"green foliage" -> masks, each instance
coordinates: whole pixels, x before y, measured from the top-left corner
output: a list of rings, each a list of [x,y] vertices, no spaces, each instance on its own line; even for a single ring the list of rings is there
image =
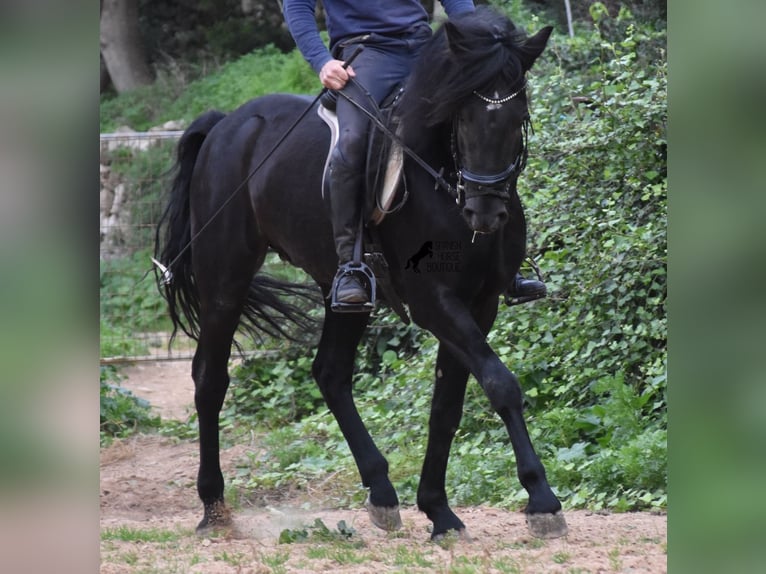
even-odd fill
[[[100,318],[100,357],[120,357],[139,356],[148,354],[149,348],[144,340],[137,339],[133,336],[133,332],[130,328],[120,325],[116,325],[110,319],[106,318],[102,315]]]
[[[175,158],[177,140],[173,139],[154,140],[148,149],[142,150],[120,147],[112,151],[101,150],[100,162],[110,166],[111,180],[123,183],[127,188],[126,204],[130,209],[131,235],[125,238],[127,246],[142,246],[152,243],[154,239],[154,227],[160,216],[165,189],[169,182],[169,174]]]
[[[285,529],[281,532],[278,540],[280,544],[289,544],[301,542],[347,542],[357,535],[356,530],[352,527],[348,526],[344,520],[337,522],[337,529],[330,530],[321,519],[317,518],[312,524],[299,529]],[[365,546],[361,540],[357,540],[357,545]]]
[[[102,149],[101,162],[110,166],[110,179],[113,185],[119,182],[127,188],[123,208],[128,210],[125,220],[128,224],[120,227],[119,246],[126,254],[120,257],[100,260],[100,295],[101,357],[143,355],[148,353],[148,344],[130,336],[135,333],[168,329],[170,325],[164,301],[159,294],[151,268],[150,257],[153,251],[155,226],[160,216],[162,207],[163,187],[167,182],[165,175],[172,164],[176,142],[168,140],[155,143],[147,151],[121,147],[111,151]]]
[[[131,342],[127,335],[143,331],[156,331],[169,328],[170,323],[164,301],[157,290],[154,274],[149,270],[151,250],[145,249],[122,258],[100,261],[100,295],[101,357],[147,354],[148,347],[134,338]]]
[[[101,132],[109,132],[122,125],[127,125],[136,130],[145,130],[170,120],[181,121],[187,124],[203,112],[214,108],[228,113],[255,97],[275,92],[298,93],[318,93],[321,87],[316,76],[297,51],[285,54],[270,45],[241,57],[215,72],[182,86],[183,78],[168,76],[166,80],[122,95],[118,98],[102,99],[100,114]]]
[[[259,355],[244,361],[232,374],[227,404],[223,415],[240,418],[245,417],[256,423],[271,428],[276,428],[303,418],[308,414],[316,412],[324,403],[322,396],[311,375],[311,366],[313,358],[313,350],[295,345],[290,347],[285,351]]]
[[[664,377],[666,366],[666,248],[667,185],[665,135],[666,113],[666,87],[665,62],[657,61],[652,67],[636,69],[633,36],[627,36],[620,45],[601,42],[609,47],[612,58],[597,61],[586,74],[594,79],[580,83],[566,68],[546,66],[534,80],[534,92],[546,95],[534,101],[532,114],[540,137],[535,139],[521,190],[530,226],[529,250],[545,273],[550,292],[550,307],[536,305],[502,312],[490,340],[498,345],[505,361],[524,365],[522,379],[531,390],[535,407],[544,407],[553,402],[576,406],[590,404],[594,398],[588,391],[594,380],[623,373],[626,382],[641,392],[657,377]],[[572,103],[573,97],[582,98],[586,105]],[[595,44],[600,38],[596,31],[590,41]]]
[[[139,24],[149,58],[154,64],[169,59],[182,59],[186,61],[228,60],[270,43],[275,43],[285,50],[291,49],[294,45],[283,22],[280,2],[260,2],[253,14],[243,14],[241,0],[140,0],[139,5]]]
[[[667,0],[606,0],[599,2],[589,0],[585,2],[570,2],[575,35],[591,28],[594,12],[598,15],[614,20],[621,12],[629,11],[635,14],[638,20],[644,23],[664,27],[667,9]],[[563,33],[567,31],[566,3],[561,0],[491,0],[491,3],[507,10],[511,9],[514,15],[521,11],[523,16],[527,16],[527,11],[536,14],[544,21],[556,25],[556,29]],[[529,18],[515,19],[515,21],[528,21]]]
[[[106,444],[113,438],[123,438],[137,431],[159,428],[160,418],[151,414],[148,402],[135,396],[129,391],[116,384],[120,379],[118,372],[113,366],[102,366],[100,373],[100,436],[102,444]]]

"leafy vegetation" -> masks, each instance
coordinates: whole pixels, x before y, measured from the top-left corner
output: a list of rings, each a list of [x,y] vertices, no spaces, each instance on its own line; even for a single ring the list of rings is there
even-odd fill
[[[306,64],[298,52],[282,53],[271,45],[256,50],[187,85],[183,81],[185,76],[161,71],[161,79],[150,86],[138,89],[115,98],[102,100],[100,110],[101,132],[110,132],[125,124],[136,130],[144,130],[171,120],[180,121],[188,125],[195,117],[210,109],[218,109],[225,112],[231,111],[254,97],[276,92],[307,93],[317,93],[321,87],[316,76]]]
[[[106,528],[101,533],[101,540],[113,540],[129,542],[148,543],[161,543],[174,542],[179,540],[184,536],[188,536],[189,532],[179,531],[174,531],[156,528],[142,529],[138,529],[125,526],[119,526],[114,528]]]
[[[100,261],[100,299],[101,357],[147,355],[149,350],[146,341],[124,336],[129,332],[145,332],[167,330],[170,325],[164,301],[157,290],[154,275],[149,267],[151,250],[143,249],[122,258]]]
[[[352,539],[356,534],[356,530],[352,527],[346,524],[344,520],[339,521],[336,529],[330,530],[321,519],[317,518],[313,524],[297,529],[285,529],[280,533],[279,540],[279,544],[290,544],[290,543],[311,541],[316,542],[334,542],[339,541],[346,542]],[[357,543],[363,545],[361,541]]]
[[[590,9],[593,25],[572,39],[556,34],[530,79],[534,128],[528,165],[519,185],[529,224],[528,251],[544,273],[550,297],[534,304],[501,309],[488,342],[517,375],[524,390],[528,425],[551,482],[566,506],[626,510],[666,506],[667,467],[666,248],[667,184],[665,130],[667,85],[664,30],[636,20],[625,8],[612,18],[604,5],[593,2]],[[333,471],[333,482],[324,485],[328,499],[340,504],[360,503],[364,497],[349,449],[311,378],[312,351],[304,346],[281,347],[270,341],[273,351],[248,360],[235,368],[221,423],[227,433],[256,427],[268,450],[244,461],[229,482],[241,490],[303,486]],[[392,478],[404,503],[413,504],[424,452],[437,342],[420,330],[400,324],[394,315],[380,313],[363,342],[354,379],[357,406],[382,452],[389,458]],[[102,107],[102,129],[110,129],[134,114],[137,129],[159,119],[190,119],[209,106],[227,110],[258,94],[276,91],[313,92],[315,79],[296,52],[286,55],[268,48],[245,57],[186,87],[183,97],[168,98],[160,92],[143,92],[149,108],[134,113],[143,96],[116,98]],[[516,478],[514,456],[505,430],[476,382],[470,380],[463,419],[453,447],[447,489],[456,504],[490,503],[517,509],[527,498]],[[126,310],[141,304],[141,290],[125,290],[115,304]],[[542,24],[527,12],[521,20],[534,30]],[[134,271],[141,257],[121,263]]]
[[[114,366],[102,366],[100,372],[100,438],[102,444],[107,444],[114,438],[121,438],[137,431],[145,431],[158,428],[160,424],[160,417],[152,416],[148,402],[133,395],[127,390],[119,386],[120,375]]]

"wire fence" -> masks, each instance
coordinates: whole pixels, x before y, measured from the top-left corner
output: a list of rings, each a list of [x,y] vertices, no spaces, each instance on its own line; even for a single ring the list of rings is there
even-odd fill
[[[153,131],[100,134],[100,288],[101,362],[105,364],[146,360],[191,359],[193,352],[192,341],[180,334],[169,349],[170,322],[164,301],[157,290],[150,257],[153,253],[155,229],[164,207],[162,200],[169,172],[173,163],[176,144],[182,131]]]

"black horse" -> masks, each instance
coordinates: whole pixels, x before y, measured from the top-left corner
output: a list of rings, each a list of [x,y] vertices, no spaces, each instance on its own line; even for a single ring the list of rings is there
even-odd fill
[[[461,418],[468,375],[474,375],[507,428],[515,455],[519,480],[530,496],[525,511],[532,534],[545,537],[561,536],[567,531],[560,504],[547,482],[544,468],[533,448],[522,415],[522,395],[518,381],[485,341],[497,314],[499,297],[513,280],[525,254],[526,225],[515,182],[525,162],[528,115],[525,74],[544,49],[552,28],[548,27],[528,38],[506,17],[482,7],[473,14],[446,21],[423,50],[398,104],[401,142],[435,170],[430,172],[407,156],[404,168],[409,200],[379,223],[376,230],[395,294],[408,305],[413,321],[439,339],[427,448],[417,495],[417,505],[433,523],[433,537],[465,527],[449,506],[444,482],[451,444]],[[224,482],[219,463],[219,414],[229,382],[227,366],[236,329],[280,328],[276,311],[301,319],[281,295],[290,288],[257,273],[270,248],[312,277],[327,298],[337,265],[330,223],[320,189],[330,133],[315,113],[307,114],[275,150],[275,145],[312,102],[308,97],[275,94],[254,99],[228,115],[213,110],[194,120],[179,142],[176,173],[167,208],[157,231],[156,257],[171,270],[160,284],[175,326],[198,340],[192,368],[200,436],[200,462],[197,486],[205,511],[198,529],[225,524],[231,519],[224,503]],[[367,507],[373,524],[388,530],[400,527],[398,496],[388,476],[388,465],[367,431],[352,399],[352,374],[356,350],[369,319],[368,313],[334,313],[326,300],[322,332],[312,372],[353,453],[364,486],[369,489]],[[428,241],[447,247],[460,265],[419,273],[404,272],[406,259]],[[442,186],[435,185],[434,171],[443,170]]]

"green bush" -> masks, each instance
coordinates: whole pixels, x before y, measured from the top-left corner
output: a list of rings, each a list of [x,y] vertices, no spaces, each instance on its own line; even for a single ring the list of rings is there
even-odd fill
[[[100,371],[100,435],[102,444],[106,444],[114,438],[124,438],[135,432],[155,429],[160,426],[160,418],[151,414],[148,402],[133,395],[130,391],[119,386],[121,376],[114,366],[101,366]]]
[[[126,247],[133,251],[144,246],[153,244],[155,227],[164,206],[165,190],[169,184],[169,174],[175,159],[177,140],[173,139],[155,140],[147,150],[139,150],[123,147],[110,151],[102,151],[100,160],[102,164],[109,164],[111,180],[123,183],[127,189],[125,204],[130,209],[130,234],[126,239]]]
[[[100,113],[101,132],[110,132],[123,125],[142,131],[171,120],[187,124],[207,110],[214,108],[228,113],[255,97],[275,92],[296,93],[318,93],[321,88],[319,80],[297,51],[285,54],[270,45],[239,58],[216,71],[186,84],[183,75],[161,74],[163,80],[114,98],[102,98]]]
[[[147,248],[122,258],[101,261],[100,276],[101,317],[115,323],[119,322],[122,327],[140,330],[158,330],[162,327],[168,327],[170,322],[166,315],[166,305],[157,288],[154,274],[151,270],[150,249]]]
[[[246,360],[233,371],[226,405],[223,416],[239,420],[246,418],[252,423],[269,428],[276,428],[301,419],[307,415],[315,412],[324,404],[321,393],[311,377],[311,365],[313,358],[313,350],[297,346],[291,346],[284,351],[266,355],[257,355]]]

